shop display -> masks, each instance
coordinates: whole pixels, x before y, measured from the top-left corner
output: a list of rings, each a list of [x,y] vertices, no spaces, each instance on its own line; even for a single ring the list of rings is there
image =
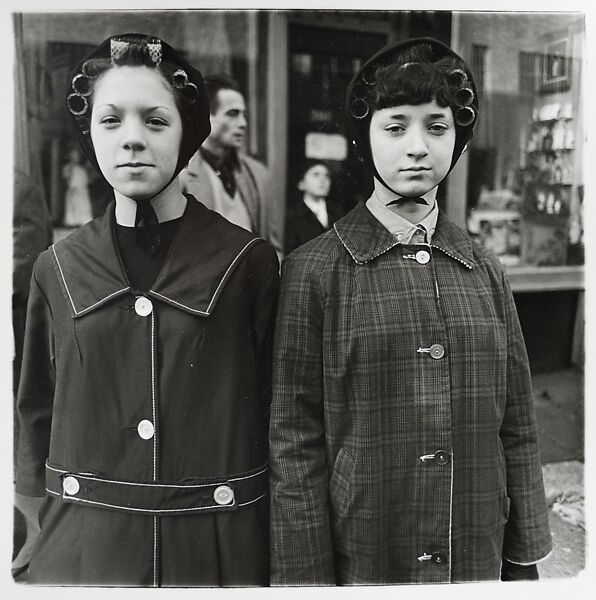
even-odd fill
[[[572,209],[572,192],[573,186],[575,137],[573,115],[573,107],[571,102],[545,102],[533,109],[526,150],[526,166],[521,170],[522,204],[522,227],[521,259],[523,263],[538,266],[561,265],[566,264],[569,241],[569,226]]]

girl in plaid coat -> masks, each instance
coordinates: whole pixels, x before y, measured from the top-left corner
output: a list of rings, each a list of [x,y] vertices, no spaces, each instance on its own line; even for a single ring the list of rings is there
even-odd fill
[[[305,585],[431,583],[538,577],[535,564],[550,553],[551,543],[539,455],[528,359],[510,288],[499,260],[475,243],[437,208],[437,187],[453,167],[472,136],[478,113],[477,94],[472,75],[462,59],[439,41],[423,37],[386,47],[366,62],[348,87],[346,110],[357,147],[374,174],[374,192],[367,202],[356,207],[330,230],[291,254],[284,262],[274,353],[274,396],[271,422],[272,584]]]

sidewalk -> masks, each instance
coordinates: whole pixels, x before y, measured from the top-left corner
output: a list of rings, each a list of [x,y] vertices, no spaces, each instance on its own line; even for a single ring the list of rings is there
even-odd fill
[[[549,520],[553,537],[553,552],[548,558],[539,564],[539,571],[541,579],[554,578],[560,579],[576,576],[585,566],[585,548],[586,542],[583,477],[583,464],[578,461],[567,461],[548,464],[543,467],[543,473],[547,500],[550,510]]]
[[[549,520],[553,537],[553,553],[539,565],[540,579],[563,579],[577,576],[585,566],[586,531],[585,526],[584,495],[584,408],[583,375],[577,368],[563,371],[536,375],[533,379],[543,472],[547,502],[550,509]]]

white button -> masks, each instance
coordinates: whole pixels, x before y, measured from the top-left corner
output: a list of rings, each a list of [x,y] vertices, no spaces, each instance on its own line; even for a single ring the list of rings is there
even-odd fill
[[[425,264],[429,262],[430,260],[430,255],[428,251],[425,250],[421,250],[417,252],[415,256],[416,260],[419,264]]]
[[[69,495],[74,495],[78,493],[80,488],[78,480],[72,476],[66,476],[63,481],[63,488],[65,493]]]
[[[437,360],[442,358],[445,354],[445,352],[444,347],[440,344],[433,344],[430,349],[430,354],[432,358]]]
[[[151,300],[145,297],[139,297],[135,302],[135,312],[140,316],[147,316],[151,313],[153,308]]]
[[[148,440],[152,438],[154,434],[154,426],[151,421],[145,419],[141,421],[138,425],[137,429],[139,436],[143,439]]]
[[[225,505],[229,504],[233,501],[234,497],[233,491],[230,487],[226,485],[222,485],[215,489],[213,496],[216,503],[220,505]]]

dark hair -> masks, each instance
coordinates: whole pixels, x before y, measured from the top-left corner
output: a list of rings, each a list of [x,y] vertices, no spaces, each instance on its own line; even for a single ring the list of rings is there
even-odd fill
[[[114,67],[125,66],[137,67],[145,66],[157,71],[173,93],[175,103],[182,117],[184,118],[185,108],[194,102],[196,98],[196,89],[186,85],[175,85],[176,79],[175,73],[182,67],[169,61],[161,61],[157,66],[144,47],[135,44],[131,44],[120,57],[116,63],[107,58],[91,58],[84,63],[82,70],[84,74],[88,76],[91,94],[90,99],[92,103],[94,89],[99,77]]]
[[[448,85],[445,68],[446,63],[452,71],[458,68],[453,60],[447,59],[434,64],[413,62],[398,66],[392,65],[378,69],[376,73],[377,83],[369,97],[369,103],[373,114],[376,110],[401,105],[418,105],[430,102],[434,100],[443,108],[450,107],[457,111],[456,100],[456,90]]]
[[[316,166],[320,165],[326,168],[331,176],[331,170],[329,166],[325,160],[311,159],[306,159],[301,163],[300,168],[297,172],[296,184],[300,183],[308,171],[312,168]]]
[[[209,101],[211,114],[215,113],[218,107],[217,95],[220,90],[225,89],[229,89],[242,94],[242,92],[239,85],[235,79],[229,75],[225,74],[213,74],[205,76],[204,81],[205,87]]]
[[[416,38],[387,45],[365,62],[353,78],[347,90],[345,112],[354,142],[363,161],[373,172],[378,179],[382,180],[375,167],[370,148],[369,132],[371,115],[377,110],[400,105],[419,105],[434,101],[444,108],[451,107],[454,117],[456,138],[451,167],[455,165],[463,150],[472,137],[478,114],[478,98],[473,76],[463,59],[445,44],[431,38]]]

